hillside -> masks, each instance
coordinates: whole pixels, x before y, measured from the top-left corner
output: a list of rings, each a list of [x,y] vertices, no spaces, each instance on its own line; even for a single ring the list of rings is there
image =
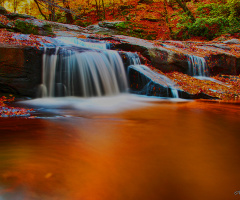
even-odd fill
[[[168,0],[132,0],[128,1],[122,0],[108,1],[110,0],[98,1],[85,0],[79,1],[67,1],[53,0],[54,4],[49,4],[47,0],[41,0],[29,1],[21,0],[16,8],[16,12],[23,14],[29,14],[37,18],[64,23],[72,23],[84,27],[97,24],[102,21],[119,21],[123,22],[112,28],[117,29],[119,34],[131,36],[151,40],[209,40],[223,40],[231,38],[240,38],[240,2],[237,0],[205,0],[201,1],[195,0],[190,1]],[[6,0],[4,5],[8,5],[10,10],[12,3],[5,4],[12,1]],[[13,12],[13,9],[8,11]],[[49,5],[51,9],[49,10]]]

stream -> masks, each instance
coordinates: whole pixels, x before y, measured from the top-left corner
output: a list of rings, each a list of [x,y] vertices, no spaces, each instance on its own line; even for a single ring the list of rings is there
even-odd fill
[[[140,97],[132,95],[122,95],[118,97],[91,98],[87,100],[78,98],[54,98],[38,99],[27,101],[22,104],[36,109],[38,118],[34,119],[12,118],[1,119],[0,146],[0,200],[148,200],[192,200],[215,199],[221,200],[232,199],[239,199],[240,183],[240,149],[239,145],[240,137],[239,127],[240,121],[240,109],[239,104],[223,104],[204,101],[187,101]]]

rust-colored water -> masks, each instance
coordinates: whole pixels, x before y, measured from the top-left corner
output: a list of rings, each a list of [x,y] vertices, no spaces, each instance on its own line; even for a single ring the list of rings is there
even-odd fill
[[[149,107],[124,112],[116,114],[100,114],[95,113],[72,117],[45,119],[0,119],[0,200],[147,200],[223,200],[240,199],[240,195],[233,193],[240,190],[240,105],[232,105],[201,102],[191,102],[178,104],[169,103],[155,104]]]

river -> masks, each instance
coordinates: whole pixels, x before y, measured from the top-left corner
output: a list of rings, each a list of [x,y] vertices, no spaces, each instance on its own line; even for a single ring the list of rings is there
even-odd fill
[[[149,200],[199,200],[216,199],[221,200],[240,199],[239,191],[240,187],[240,130],[240,104],[227,104],[202,101],[183,101],[177,102],[166,99],[160,100],[130,97],[134,99],[127,100],[123,99],[117,103],[114,99],[108,102],[104,99],[88,101],[82,100],[81,104],[77,104],[75,99],[68,99],[67,103],[61,98],[57,101],[34,100],[27,102],[28,106],[34,106],[38,104],[37,108],[39,117],[35,119],[12,118],[0,119],[0,200]],[[100,102],[99,106],[96,102]]]

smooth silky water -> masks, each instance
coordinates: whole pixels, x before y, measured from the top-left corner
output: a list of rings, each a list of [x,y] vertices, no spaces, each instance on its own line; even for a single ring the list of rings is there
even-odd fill
[[[50,89],[50,80],[45,80],[46,86],[45,97],[19,103],[20,105],[35,108],[37,118],[33,119],[13,118],[0,119],[0,200],[176,200],[239,199],[238,191],[240,191],[240,149],[239,145],[240,137],[239,127],[240,121],[240,109],[239,104],[223,104],[199,101],[189,101],[173,98],[158,98],[133,95],[126,92],[109,92],[108,96],[93,97],[89,96],[77,97],[69,96],[52,98],[58,88],[54,86]],[[68,87],[67,78],[61,83]],[[53,53],[52,60],[56,61]]]
[[[112,99],[110,104],[103,100],[99,102],[95,98],[81,107],[73,104],[69,105],[58,103],[58,106],[44,106],[44,101],[38,106],[41,112],[45,112],[45,116],[37,119],[23,119],[17,118],[0,120],[1,131],[0,146],[0,199],[9,200],[22,199],[26,200],[30,199],[91,200],[107,200],[112,199],[127,200],[166,199],[173,200],[177,199],[188,200],[216,199],[221,200],[239,198],[233,193],[240,190],[239,182],[240,178],[239,168],[240,164],[239,156],[240,152],[239,142],[240,138],[239,130],[240,116],[240,110],[239,105],[233,105],[193,101],[187,102],[175,102],[163,100],[139,98],[135,96],[121,97],[118,103]],[[30,103],[32,107],[34,102]]]

